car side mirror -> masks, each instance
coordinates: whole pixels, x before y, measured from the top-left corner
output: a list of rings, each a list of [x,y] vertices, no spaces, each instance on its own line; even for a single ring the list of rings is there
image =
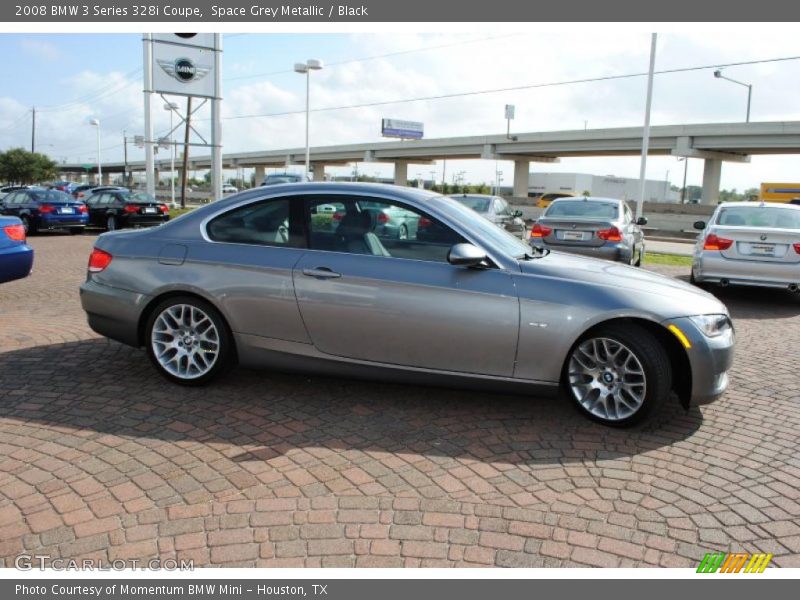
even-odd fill
[[[447,255],[447,259],[449,263],[456,266],[473,267],[478,266],[485,261],[487,257],[485,252],[479,248],[469,243],[461,243],[453,245]]]
[[[637,219],[636,224],[642,226],[647,225],[648,221],[648,220],[646,217],[642,216]]]
[[[706,222],[704,221],[695,221],[693,225],[694,229],[699,230],[704,230],[706,227]]]

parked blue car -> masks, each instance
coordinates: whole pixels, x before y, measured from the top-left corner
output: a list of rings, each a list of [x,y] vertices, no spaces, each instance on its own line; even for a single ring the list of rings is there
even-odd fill
[[[26,234],[31,235],[43,230],[65,229],[74,234],[83,231],[89,221],[89,215],[87,207],[82,201],[77,201],[68,194],[54,190],[32,189],[24,189],[10,193],[2,199],[2,206],[0,212],[5,215],[18,217],[22,221]]]
[[[32,248],[27,245],[24,227],[20,219],[13,217],[0,216],[0,284],[10,281],[23,278],[29,275],[32,268],[34,252]]]

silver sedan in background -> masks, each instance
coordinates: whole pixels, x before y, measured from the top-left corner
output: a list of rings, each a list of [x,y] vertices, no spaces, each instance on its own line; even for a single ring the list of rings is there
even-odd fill
[[[676,393],[684,404],[711,402],[726,390],[735,339],[726,307],[711,295],[687,283],[632,267],[553,252],[533,252],[527,244],[450,198],[422,190],[373,184],[302,183],[258,188],[204,206],[156,228],[102,233],[92,252],[80,297],[90,325],[98,333],[131,345],[145,347],[156,370],[173,382],[186,385],[206,384],[236,361],[246,366],[408,382],[512,390],[533,395],[563,391],[584,415],[609,425],[627,425],[643,419]],[[406,210],[435,234],[409,239],[377,235],[373,216],[376,210]],[[334,228],[317,208],[335,204],[342,217]]]
[[[524,237],[526,232],[525,223],[522,219],[522,211],[513,211],[505,199],[497,196],[478,194],[468,194],[455,194],[450,196],[461,204],[470,208],[494,224],[520,237]]]
[[[789,204],[738,202],[720,204],[707,223],[700,220],[694,224],[696,229],[702,230],[694,249],[691,282],[698,284],[711,283],[723,285],[742,285],[777,288],[783,288],[796,292],[800,283],[800,206]]]
[[[554,200],[531,229],[530,242],[534,248],[543,248],[579,254],[640,266],[645,253],[645,241],[641,226],[647,223],[645,216],[636,220],[627,204],[623,200],[593,197],[563,198]]]

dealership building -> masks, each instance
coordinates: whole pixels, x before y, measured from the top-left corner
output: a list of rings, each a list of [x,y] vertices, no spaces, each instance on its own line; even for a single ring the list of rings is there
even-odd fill
[[[636,201],[639,194],[639,178],[618,177],[611,175],[601,176],[583,173],[543,172],[538,172],[529,174],[529,195],[538,196],[547,193],[561,193],[575,195],[583,195],[587,192],[592,196],[613,198]],[[664,180],[651,180],[647,179],[645,185],[645,195],[644,200],[650,202],[671,202],[676,203],[680,201],[680,192],[671,190],[670,183]]]

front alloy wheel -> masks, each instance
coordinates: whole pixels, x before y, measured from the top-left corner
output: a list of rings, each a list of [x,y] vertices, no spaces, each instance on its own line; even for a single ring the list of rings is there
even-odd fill
[[[579,342],[573,349],[568,361],[566,383],[570,394],[581,411],[591,418],[608,425],[629,425],[641,420],[668,397],[671,389],[671,372],[669,360],[662,346],[651,333],[635,325],[630,325],[624,329],[600,330]]]
[[[148,353],[152,361],[162,374],[174,382],[189,385],[198,385],[208,381],[217,375],[226,365],[231,354],[232,342],[224,322],[219,314],[212,306],[201,300],[187,297],[170,299],[158,306],[152,313],[147,325],[148,339]]]

